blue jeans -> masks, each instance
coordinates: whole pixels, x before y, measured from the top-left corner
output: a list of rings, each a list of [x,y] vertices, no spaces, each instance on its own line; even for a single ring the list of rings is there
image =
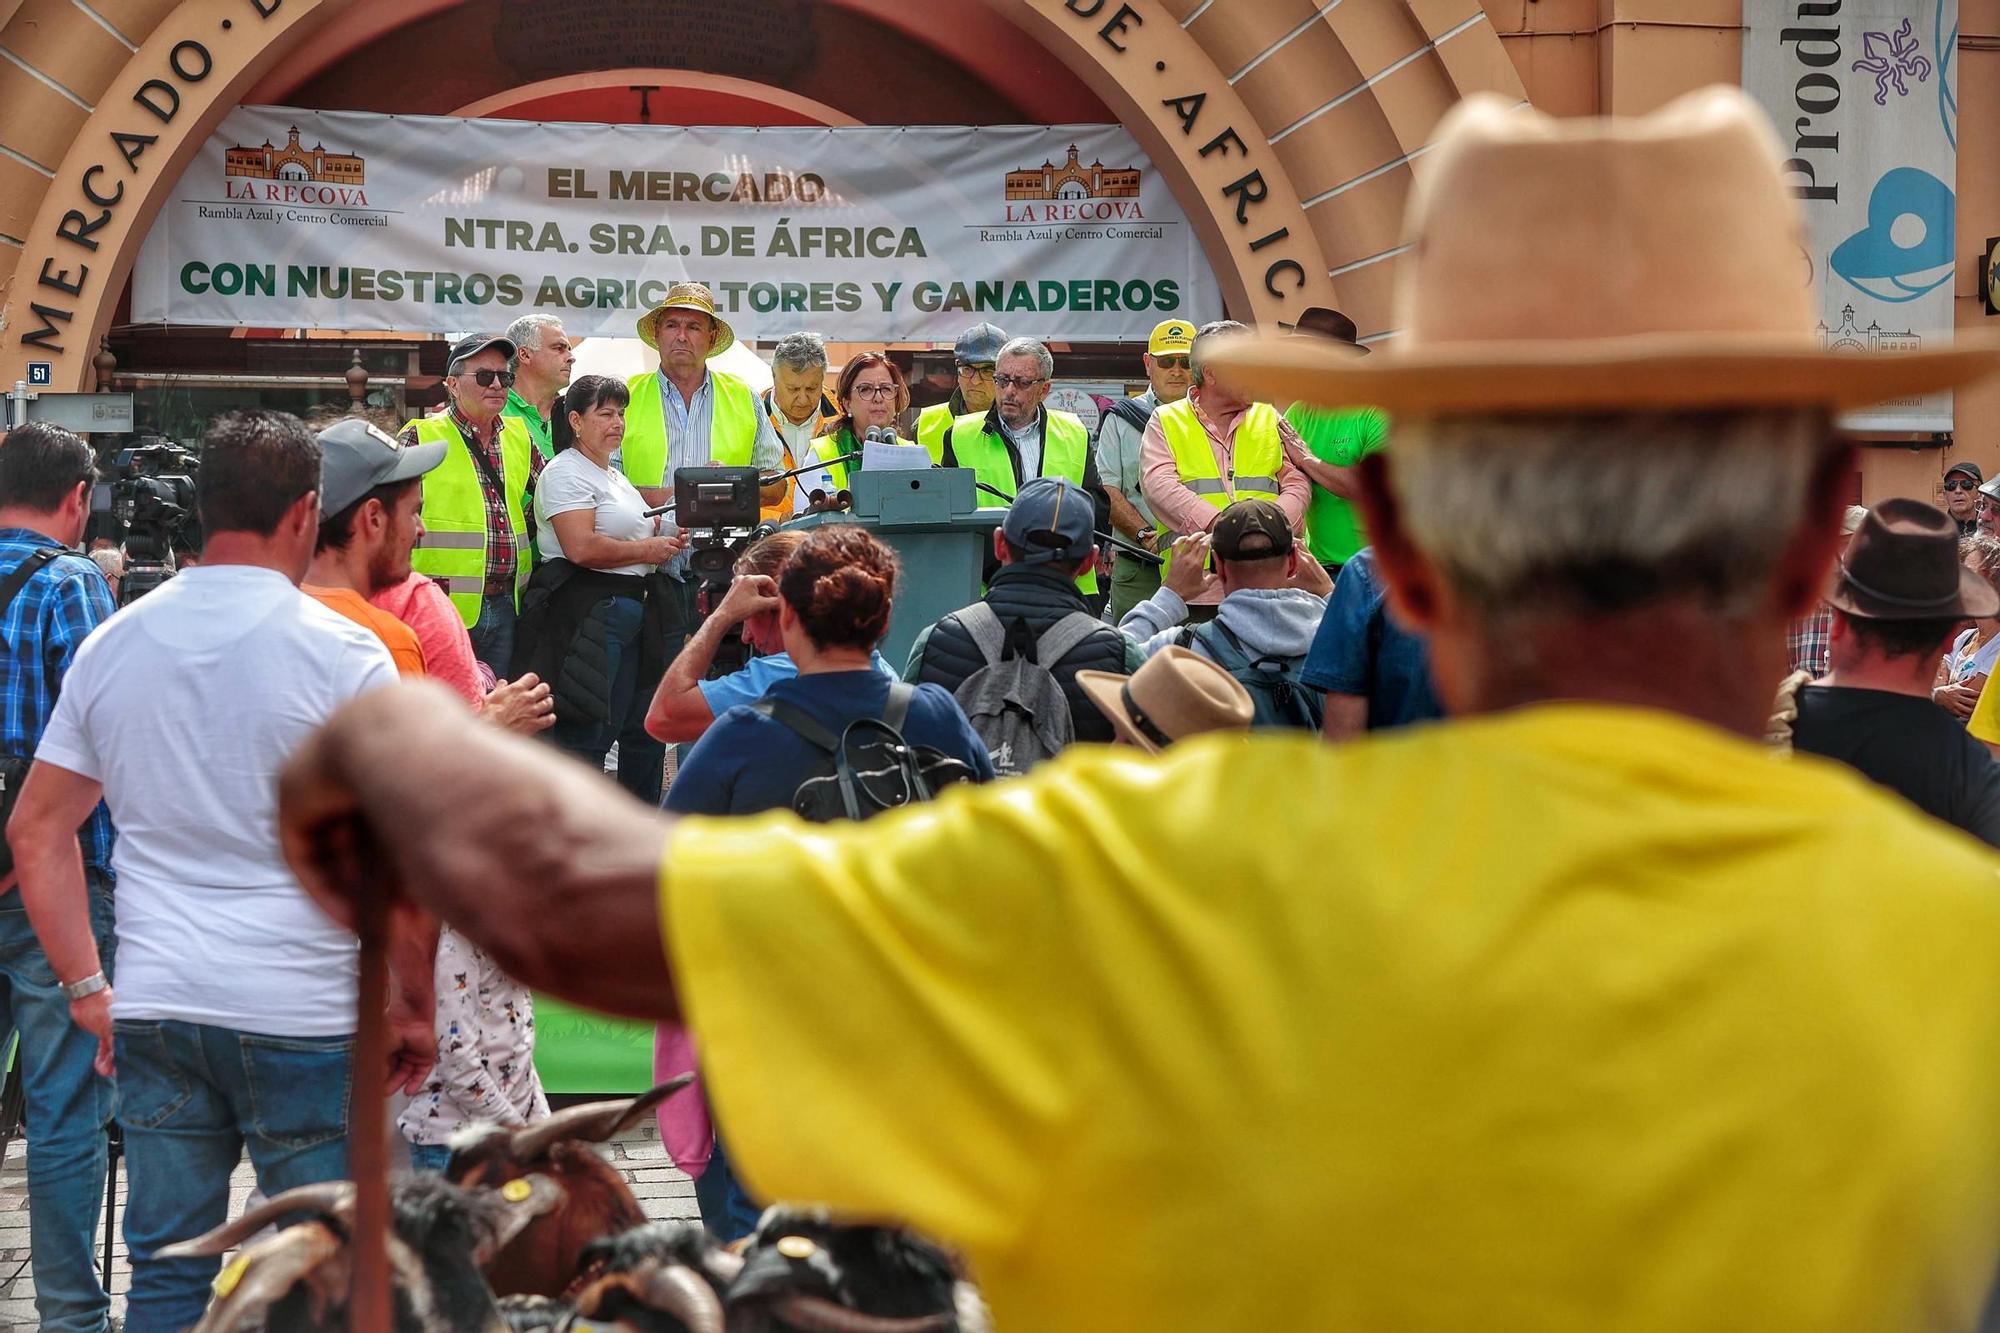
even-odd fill
[[[451,1150],[448,1145],[425,1145],[408,1143],[410,1167],[413,1172],[429,1172],[442,1173],[450,1160]]]
[[[658,807],[661,795],[665,746],[648,735],[643,725],[657,681],[642,682],[639,678],[644,603],[632,598],[611,598],[606,611],[607,664],[612,678],[606,722],[558,721],[548,732],[553,743],[600,769],[614,740],[619,748],[617,781],[646,805]]]
[[[478,621],[471,627],[469,634],[476,659],[488,665],[498,679],[510,679],[518,612],[513,595],[483,597]]]
[[[110,1304],[95,1267],[95,1236],[107,1172],[106,1127],[116,1108],[114,1086],[93,1071],[97,1042],[69,1019],[69,1005],[27,919],[17,892],[0,899],[0,1047],[8,1030],[20,1031],[18,1057],[23,1077],[31,1257],[40,1327],[50,1333],[97,1333],[107,1327]],[[113,965],[113,904],[109,879],[100,872],[89,871],[90,917],[103,969],[110,976]]]
[[[230,1176],[247,1142],[259,1189],[268,1197],[298,1186],[346,1177],[348,1099],[352,1072],[352,1037],[273,1037],[178,1021],[119,1021],[114,1024],[115,1054],[130,1183],[124,1231],[133,1271],[125,1325],[127,1333],[166,1333],[192,1326],[202,1315],[220,1259],[156,1260],[156,1250],[207,1231],[227,1221]]]
[[[707,1167],[695,1181],[695,1191],[699,1212],[705,1227],[722,1244],[732,1243],[753,1233],[762,1211],[745,1190],[731,1168],[721,1136],[717,1133]]]

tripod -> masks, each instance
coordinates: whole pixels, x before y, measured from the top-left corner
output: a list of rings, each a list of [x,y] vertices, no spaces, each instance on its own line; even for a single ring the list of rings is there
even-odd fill
[[[18,1037],[16,1033],[0,1039],[0,1049],[6,1052],[7,1069],[4,1081],[0,1083],[0,1162],[4,1162],[13,1142],[21,1136],[25,1121],[25,1093]],[[106,1124],[107,1150],[107,1172],[103,1209],[103,1241],[100,1272],[105,1291],[110,1291],[115,1231],[115,1194],[120,1160],[123,1152],[122,1128],[115,1119]]]

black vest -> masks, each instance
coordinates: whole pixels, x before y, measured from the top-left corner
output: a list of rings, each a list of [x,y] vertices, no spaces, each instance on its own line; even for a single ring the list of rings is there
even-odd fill
[[[1089,610],[1072,580],[1045,566],[1012,565],[1002,567],[992,575],[985,600],[1008,630],[1016,654],[1032,650],[1031,644],[1068,612]],[[1115,737],[1111,724],[1082,691],[1074,679],[1079,669],[1126,673],[1125,638],[1115,627],[1105,625],[1055,664],[1040,664],[1049,668],[1069,702],[1075,734],[1079,741],[1109,742]],[[986,663],[971,637],[952,615],[938,621],[927,640],[918,675],[919,683],[934,683],[951,692]]]

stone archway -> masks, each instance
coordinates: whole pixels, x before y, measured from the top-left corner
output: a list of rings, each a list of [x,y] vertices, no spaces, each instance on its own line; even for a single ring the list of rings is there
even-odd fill
[[[1354,314],[1365,336],[1391,335],[1389,297],[1402,209],[1433,125],[1455,99],[1478,88],[1521,97],[1520,81],[1477,0],[983,0],[991,12],[1026,33],[1085,82],[1137,136],[1195,224],[1234,315],[1280,323],[1308,303],[1336,304]],[[102,0],[93,8],[47,0],[0,0],[0,182],[0,383],[25,378],[28,361],[52,362],[51,389],[88,388],[91,354],[109,321],[147,228],[199,144],[266,71],[297,51],[336,13],[380,14],[376,30],[391,31],[400,0]],[[866,0],[829,0],[882,13],[907,9]],[[939,49],[976,71],[980,51],[950,51]]]

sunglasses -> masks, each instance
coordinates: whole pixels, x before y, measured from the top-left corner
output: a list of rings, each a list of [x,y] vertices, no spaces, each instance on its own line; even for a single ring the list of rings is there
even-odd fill
[[[1041,377],[1022,377],[1007,375],[994,375],[994,381],[996,386],[1003,390],[1014,389],[1025,389],[1044,382]]]
[[[1154,365],[1161,370],[1183,370],[1189,367],[1189,358],[1184,355],[1179,356],[1153,356]]]
[[[514,385],[516,378],[514,372],[503,370],[482,369],[466,373],[481,387],[492,387],[496,382],[502,386],[510,388]]]
[[[957,372],[962,376],[975,379],[990,378],[993,374],[993,367],[989,365],[978,365],[959,361],[956,365]]]
[[[1947,480],[1942,483],[1944,491],[1971,491],[1976,489],[1978,484],[1969,479],[1960,478]]]

